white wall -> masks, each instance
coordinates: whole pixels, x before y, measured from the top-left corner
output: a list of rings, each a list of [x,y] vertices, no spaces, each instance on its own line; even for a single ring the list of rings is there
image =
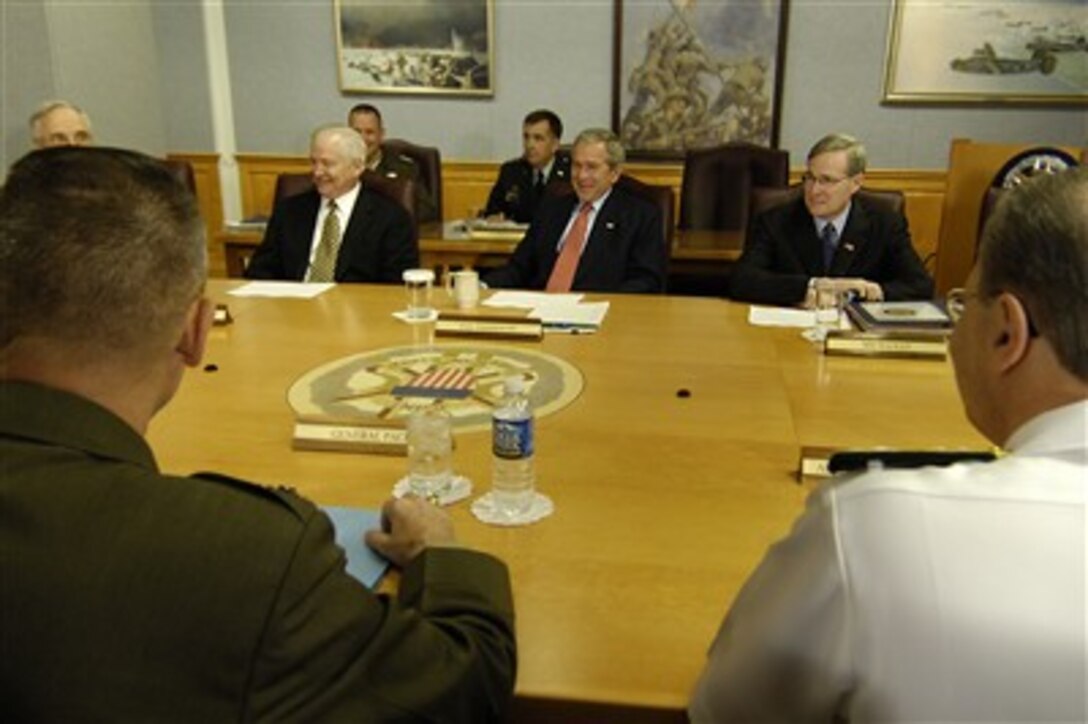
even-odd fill
[[[97,141],[103,145],[121,145],[160,155],[168,149],[160,93],[161,82],[150,0],[59,2],[26,0],[18,3],[4,2],[2,35],[4,46],[3,96],[5,101],[4,168],[31,146],[26,120],[42,101],[61,97],[83,107],[91,116]]]
[[[328,0],[232,1],[224,3],[238,150],[245,152],[303,154],[311,127],[344,118],[348,107],[364,98],[381,106],[392,135],[440,146],[445,159],[503,159],[519,153],[520,120],[527,111],[544,105],[560,112],[571,136],[581,127],[611,124],[613,0],[495,0],[496,44],[495,94],[493,98],[342,94],[337,87],[332,1]],[[62,96],[83,103],[92,114],[100,140],[152,151],[214,151],[199,0],[51,3],[29,0],[15,4],[3,2],[3,109],[5,165],[26,148],[25,118],[41,99]],[[891,0],[791,0],[780,140],[797,165],[813,140],[829,130],[849,130],[866,140],[874,168],[944,168],[950,140],[959,136],[989,141],[1088,144],[1088,116],[1083,108],[966,108],[881,106],[880,89]]]

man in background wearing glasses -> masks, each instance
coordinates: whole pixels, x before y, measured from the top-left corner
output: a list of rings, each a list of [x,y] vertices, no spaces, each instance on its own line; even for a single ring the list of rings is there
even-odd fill
[[[873,301],[927,299],[933,295],[933,285],[911,243],[907,221],[903,214],[876,207],[855,196],[862,185],[866,163],[866,149],[856,138],[843,134],[831,134],[818,141],[809,151],[803,181],[803,196],[766,212],[757,217],[743,254],[729,280],[732,298],[761,304],[814,306],[816,284],[830,277],[835,291],[855,293],[860,298]]]
[[[1009,192],[985,228],[978,261],[963,289],[948,295],[955,326],[950,344],[959,392],[971,424],[1008,454],[991,463],[963,463],[944,468],[871,472],[836,479],[815,493],[789,536],[774,546],[740,593],[714,643],[689,709],[694,721],[1085,721],[1088,717],[1086,612],[1088,519],[1088,169],[1081,167],[1050,176],[1038,177]]]

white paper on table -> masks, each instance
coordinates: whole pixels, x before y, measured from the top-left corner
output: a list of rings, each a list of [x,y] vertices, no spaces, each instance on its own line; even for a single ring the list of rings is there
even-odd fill
[[[610,302],[597,302],[576,304],[564,303],[549,303],[534,307],[530,315],[540,319],[545,326],[553,325],[560,326],[590,326],[597,327],[601,325],[608,311]]]
[[[816,314],[814,310],[809,310],[751,305],[747,321],[754,326],[789,327],[801,328],[814,326],[816,322]]]
[[[239,297],[261,297],[300,298],[307,299],[315,297],[334,287],[334,283],[310,283],[267,281],[254,281],[229,291],[228,294]]]
[[[528,309],[534,309],[540,306],[555,303],[575,304],[583,298],[583,294],[573,293],[556,294],[552,293],[505,290],[499,290],[490,295],[482,304],[491,307],[510,307]]]

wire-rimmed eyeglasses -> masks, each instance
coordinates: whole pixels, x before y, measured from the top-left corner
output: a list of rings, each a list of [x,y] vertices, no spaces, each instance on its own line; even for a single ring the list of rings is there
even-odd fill
[[[964,288],[953,288],[947,293],[945,303],[946,309],[953,324],[957,324],[963,316],[968,299],[980,299],[984,296],[980,292],[968,290]],[[1032,337],[1038,337],[1039,333],[1034,323],[1030,311],[1024,301],[1020,300],[1027,318],[1029,334]]]

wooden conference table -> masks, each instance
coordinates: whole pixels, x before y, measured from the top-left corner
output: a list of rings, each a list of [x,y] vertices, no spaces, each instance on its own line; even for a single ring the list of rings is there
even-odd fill
[[[556,502],[555,515],[528,528],[491,528],[473,519],[466,501],[451,508],[461,541],[506,560],[514,582],[520,660],[514,721],[678,721],[723,614],[769,545],[787,532],[807,492],[794,478],[801,446],[984,447],[962,412],[947,362],[825,357],[795,329],[753,328],[746,323],[747,307],[716,299],[616,295],[600,333],[587,336],[549,335],[541,342],[517,342],[573,362],[585,376],[585,389],[570,406],[537,422],[537,472],[540,489]],[[180,473],[212,469],[263,483],[290,485],[320,503],[376,508],[406,469],[405,458],[291,450],[293,417],[284,393],[297,378],[320,364],[359,352],[411,344],[412,331],[389,314],[404,303],[401,288],[342,285],[312,300],[234,298],[224,293],[241,282],[212,281],[208,293],[231,308],[234,324],[213,330],[205,362],[217,368],[191,371],[175,400],[154,421],[149,438],[164,470]],[[458,433],[454,467],[484,491],[489,483],[489,434]]]

